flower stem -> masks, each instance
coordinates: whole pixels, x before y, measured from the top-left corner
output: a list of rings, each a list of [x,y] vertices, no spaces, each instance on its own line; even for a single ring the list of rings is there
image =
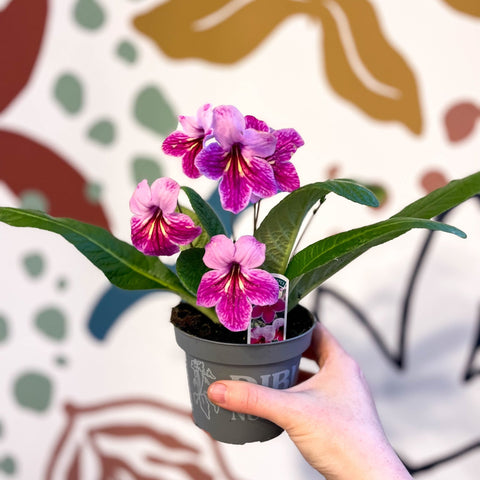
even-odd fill
[[[317,205],[312,211],[312,213],[303,230],[301,234],[297,239],[297,241],[291,255],[293,257],[297,252],[298,247],[304,236],[308,228],[309,228],[313,221],[314,217],[323,203],[325,202],[326,198],[324,195],[319,201]]]
[[[259,201],[253,204],[254,213],[253,218],[253,234],[255,235],[258,225],[259,216],[261,199]]]

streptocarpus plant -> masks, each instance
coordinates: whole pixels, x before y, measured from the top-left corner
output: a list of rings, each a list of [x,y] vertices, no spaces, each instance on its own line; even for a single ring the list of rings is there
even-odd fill
[[[0,209],[0,221],[14,226],[39,228],[60,234],[99,268],[115,286],[126,289],[165,289],[174,293],[216,322],[220,322],[230,330],[241,331],[248,327],[255,305],[254,317],[262,307],[275,306],[278,300],[278,283],[271,274],[285,275],[290,283],[288,309],[292,308],[306,295],[357,257],[371,248],[391,240],[414,228],[439,230],[465,237],[464,233],[456,228],[430,219],[480,193],[480,172],[452,182],[409,205],[397,214],[383,221],[320,239],[297,253],[293,253],[305,218],[311,212],[316,212],[331,193],[365,206],[377,206],[378,202],[374,194],[365,187],[349,179],[328,180],[301,186],[291,159],[296,150],[304,144],[296,130],[290,128],[275,130],[253,116],[243,116],[233,105],[213,108],[208,104],[201,107],[195,116],[179,116],[180,128],[165,139],[163,148],[166,153],[181,158],[184,172],[190,178],[206,177],[219,183],[219,193],[223,209],[237,215],[253,202],[254,227],[252,233],[234,240],[228,237],[226,229],[212,207],[191,187],[182,187],[173,179],[159,178],[149,186],[146,180],[140,182],[130,201],[133,246],[118,239],[102,228],[70,219],[52,217],[42,212],[4,207]],[[259,225],[259,206],[263,198],[274,196],[279,192],[289,192],[269,212]],[[175,269],[163,264],[159,256],[177,254]],[[181,207],[177,200],[182,188],[192,208]],[[272,327],[257,332],[259,336],[276,338]]]

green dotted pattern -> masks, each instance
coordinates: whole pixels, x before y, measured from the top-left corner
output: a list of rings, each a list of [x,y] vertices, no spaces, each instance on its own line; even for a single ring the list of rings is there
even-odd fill
[[[15,474],[17,470],[16,462],[15,462],[14,458],[8,455],[0,459],[0,472],[2,472],[6,475],[11,476]]]
[[[6,341],[8,337],[9,333],[9,329],[7,319],[2,315],[0,315],[0,345]]]
[[[35,325],[38,330],[51,340],[58,341],[64,340],[66,336],[66,319],[63,313],[58,309],[54,307],[50,307],[38,312],[35,319]]]
[[[115,138],[116,132],[115,126],[111,120],[105,119],[96,121],[89,129],[88,132],[88,137],[92,140],[100,144],[105,145],[109,145],[113,142]]]
[[[93,31],[99,29],[104,24],[106,16],[102,7],[99,2],[92,0],[77,0],[74,10],[74,17],[77,23],[82,27],[88,30],[92,30]]]
[[[47,376],[38,372],[30,371],[22,374],[14,381],[14,395],[18,404],[26,409],[32,410],[38,412],[43,412],[47,410],[51,403],[52,391],[53,390],[51,381]]]
[[[58,77],[54,87],[54,96],[64,111],[70,114],[76,114],[81,111],[83,104],[83,98],[84,96],[82,84],[78,77],[71,73],[64,73]]]

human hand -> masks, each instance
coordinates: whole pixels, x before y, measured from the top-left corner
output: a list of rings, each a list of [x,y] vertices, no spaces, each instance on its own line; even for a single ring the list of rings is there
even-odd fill
[[[306,460],[328,480],[403,480],[412,478],[395,453],[384,433],[368,386],[359,366],[341,347],[331,334],[320,323],[314,329],[312,343],[305,356],[316,361],[320,368],[316,374],[293,387],[285,390],[277,390],[246,382],[221,380],[210,385],[208,392],[210,400],[225,409],[266,418],[284,428]]]

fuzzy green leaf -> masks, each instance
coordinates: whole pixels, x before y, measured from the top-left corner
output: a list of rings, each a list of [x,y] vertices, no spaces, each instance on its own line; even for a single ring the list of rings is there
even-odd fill
[[[430,220],[411,218],[404,218],[396,217],[364,227],[359,228],[328,237],[313,244],[296,254],[292,259],[285,275],[291,280],[290,289],[289,308],[295,306],[299,300],[353,260],[371,248],[391,240],[414,228],[423,228],[442,231],[455,234],[463,238],[467,237],[464,233],[456,228],[446,224]]]
[[[220,234],[226,235],[224,226],[213,209],[196,191],[189,187],[182,187],[189,199],[191,205],[197,216],[199,221],[204,229],[210,237]]]
[[[283,274],[286,270],[289,259],[303,221],[308,212],[318,201],[323,200],[328,193],[333,192],[343,197],[360,204],[370,206],[378,206],[378,201],[373,193],[365,187],[351,180],[340,179],[338,180],[329,180],[307,185],[292,192],[271,210],[255,233],[255,237],[261,242],[266,244],[266,258],[262,268],[274,273]]]
[[[156,257],[149,257],[136,250],[133,246],[116,238],[105,229],[68,218],[56,218],[39,211],[0,207],[0,221],[16,227],[32,227],[56,233],[62,236],[73,245],[106,275],[112,284],[124,289],[134,290],[139,289],[166,289],[176,293],[183,297],[187,293],[175,274]]]
[[[460,204],[475,195],[480,193],[480,171],[461,179],[453,180],[443,187],[437,189],[416,201],[410,204],[399,212],[394,217],[432,218]]]
[[[177,274],[185,287],[191,294],[196,295],[201,278],[209,269],[206,266],[203,261],[203,257],[205,253],[205,249],[201,248],[190,248],[190,249],[182,251],[177,260],[176,267]]]

